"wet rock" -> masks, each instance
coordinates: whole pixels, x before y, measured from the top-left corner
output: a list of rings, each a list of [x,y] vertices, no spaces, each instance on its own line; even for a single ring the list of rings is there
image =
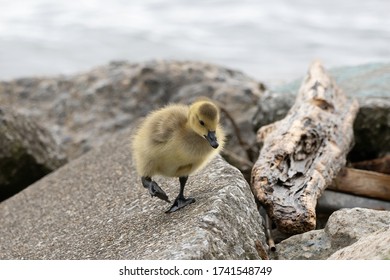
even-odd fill
[[[346,94],[358,98],[360,109],[354,124],[355,144],[353,149],[350,153],[350,160],[355,161],[380,157],[390,153],[390,110],[390,64],[368,64],[358,66],[337,68],[329,70],[331,76],[335,79],[336,83]],[[258,109],[253,120],[255,130],[262,126],[283,118],[294,102],[301,83],[301,79],[273,89],[265,93],[259,100],[258,105]]]
[[[255,247],[255,243],[265,244],[262,222],[249,187],[241,173],[218,156],[197,174],[190,176],[186,188],[186,195],[196,197],[196,202],[174,213],[168,214],[163,213],[169,208],[169,204],[156,198],[151,198],[147,190],[143,188],[133,166],[129,143],[132,131],[127,130],[111,137],[110,141],[64,166],[18,194],[0,204],[0,217],[2,224],[0,231],[0,259],[257,259],[261,257]],[[154,178],[172,199],[178,194],[179,184],[178,179]]]
[[[13,112],[10,108],[0,107],[0,201],[1,201],[15,194],[42,177],[66,163],[66,157],[59,146],[48,131],[34,121],[23,115]]]
[[[293,236],[276,245],[276,253],[272,257],[276,259],[327,259],[334,253],[339,250],[345,248],[356,243],[364,238],[368,237],[377,232],[386,229],[390,226],[390,211],[382,211],[360,208],[355,208],[351,209],[344,209],[334,212],[330,217],[324,229],[311,231],[301,234]],[[384,251],[380,251],[376,256],[381,257]],[[386,242],[387,239],[381,239],[381,244]],[[359,254],[355,256],[350,258],[359,258]],[[371,254],[372,259],[376,257]],[[389,248],[389,246],[384,246],[384,248]]]

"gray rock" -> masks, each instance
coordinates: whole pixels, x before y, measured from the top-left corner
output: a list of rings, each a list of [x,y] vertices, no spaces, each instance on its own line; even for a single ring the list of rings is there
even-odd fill
[[[390,201],[388,201],[366,197],[334,191],[326,189],[318,200],[316,210],[318,212],[327,213],[331,213],[338,210],[342,208],[353,208],[357,207],[362,208],[378,209],[385,210],[390,210]]]
[[[354,130],[356,145],[350,153],[350,159],[354,161],[379,157],[390,153],[390,111],[390,64],[369,64],[358,66],[337,68],[329,70],[330,74],[335,79],[336,83],[346,94],[357,98],[360,105],[360,109],[354,124]],[[256,130],[262,126],[283,118],[294,102],[302,80],[301,78],[295,81],[278,87],[265,93],[259,100],[258,105],[258,109],[253,120],[253,125]]]
[[[66,158],[59,146],[54,140],[49,131],[23,115],[13,112],[10,108],[0,107],[0,202],[18,192],[37,180],[66,163]]]
[[[245,75],[241,72],[210,64],[197,62],[155,61],[133,64],[125,62],[114,62],[87,72],[69,76],[40,78],[18,79],[7,82],[0,82],[0,98],[2,103],[14,106],[20,111],[36,119],[47,126],[65,148],[69,158],[76,158],[87,151],[107,141],[111,136],[113,132],[121,130],[129,126],[139,118],[144,116],[152,110],[171,102],[180,102],[187,103],[199,96],[207,96],[219,102],[229,113],[236,122],[242,133],[242,139],[250,145],[255,142],[255,135],[253,131],[251,122],[255,112],[255,105],[264,90],[264,85]],[[249,156],[256,157],[258,150],[257,145],[248,148],[238,140],[232,124],[226,116],[222,115],[223,123],[227,131],[228,143],[226,149],[243,158],[247,159],[249,149]],[[244,172],[250,172],[251,167],[243,166]]]
[[[353,244],[338,251],[331,255],[328,259],[335,260],[385,260],[383,259],[390,260],[390,227],[388,228],[384,228],[372,234],[363,237]]]
[[[324,232],[323,230],[314,230],[296,235],[284,240],[276,245],[276,251],[270,255],[271,259],[288,260],[299,260],[322,259],[326,259],[330,255],[329,252],[331,249],[331,242],[328,236]]]
[[[333,248],[341,248],[349,245],[357,241],[362,237],[377,231],[383,228],[390,226],[390,211],[383,211],[361,208],[354,208],[350,209],[343,209],[334,213],[330,216],[327,224],[324,230],[331,239]]]
[[[277,244],[276,249],[276,253],[271,257],[277,259],[326,259],[339,250],[353,244],[362,238],[367,236],[380,230],[387,229],[390,225],[390,211],[381,211],[369,209],[357,208],[351,209],[343,209],[335,212],[330,216],[325,229],[312,231],[293,236]],[[376,255],[380,258],[383,255]],[[384,239],[381,240],[385,243]]]
[[[186,195],[196,197],[196,202],[177,212],[170,214],[163,213],[170,205],[156,198],[152,199],[135,173],[129,146],[131,131],[126,131],[116,135],[101,147],[78,158],[37,182],[22,192],[0,204],[0,217],[2,224],[0,231],[0,259],[259,259],[259,254],[255,248],[255,241],[260,241],[264,247],[265,241],[261,219],[249,187],[239,171],[228,164],[219,156],[207,165],[204,170],[190,177],[186,187]],[[178,179],[154,178],[172,199],[178,194],[179,184]]]

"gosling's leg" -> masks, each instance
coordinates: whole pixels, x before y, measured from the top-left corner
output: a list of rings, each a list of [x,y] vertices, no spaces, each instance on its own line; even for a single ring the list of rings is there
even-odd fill
[[[189,198],[185,198],[184,195],[184,188],[188,178],[188,176],[182,176],[184,177],[179,177],[180,185],[180,190],[179,194],[175,200],[172,206],[165,212],[168,213],[174,212],[190,204],[195,202],[195,199],[190,197]]]
[[[170,203],[170,200],[169,200],[167,195],[166,194],[158,185],[155,181],[152,181],[151,177],[146,176],[142,176],[141,178],[143,186],[148,189],[152,197],[155,196],[169,203]]]

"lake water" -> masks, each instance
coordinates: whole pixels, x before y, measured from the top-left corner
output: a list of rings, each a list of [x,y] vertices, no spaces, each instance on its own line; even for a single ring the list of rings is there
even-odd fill
[[[56,0],[0,0],[0,80],[24,76],[65,74],[84,71],[112,60],[128,60],[134,62],[158,58],[163,59],[198,60],[214,63],[243,71],[261,81],[279,82],[303,75],[312,59],[319,58],[328,67],[362,64],[369,62],[390,62],[390,1],[384,0],[359,1],[355,0],[329,0],[325,1],[291,0],[256,1],[252,0],[194,0],[190,1],[180,0],[80,0],[76,1]]]

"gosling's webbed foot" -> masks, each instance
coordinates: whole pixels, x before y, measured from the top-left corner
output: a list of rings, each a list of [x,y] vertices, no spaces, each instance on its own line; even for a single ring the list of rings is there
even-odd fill
[[[156,182],[152,181],[149,188],[149,192],[153,198],[153,196],[155,196],[162,200],[163,200],[169,203],[171,202],[168,197],[166,193],[160,188]]]
[[[159,186],[155,181],[152,181],[150,177],[142,177],[142,182],[144,186],[144,187],[148,189],[150,194],[152,197],[155,196],[162,200],[163,200],[169,203],[171,202],[168,197],[167,195]]]
[[[195,199],[190,197],[188,198],[181,197],[183,198],[177,197],[174,202],[173,205],[164,213],[171,213],[176,211],[186,206],[195,202]]]

